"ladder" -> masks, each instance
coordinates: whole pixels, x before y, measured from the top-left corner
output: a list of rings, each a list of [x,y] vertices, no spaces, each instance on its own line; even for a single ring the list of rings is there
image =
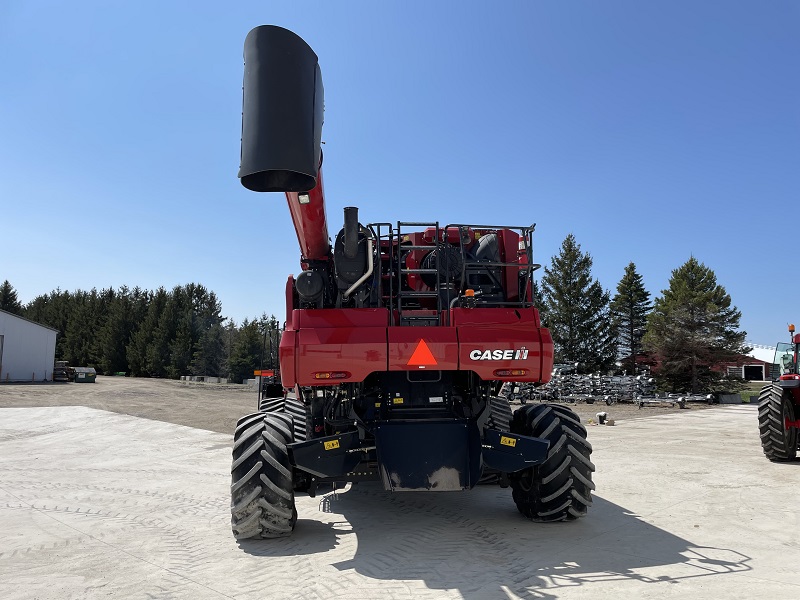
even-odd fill
[[[397,238],[396,253],[397,274],[396,281],[398,282],[397,301],[398,325],[403,326],[439,326],[442,312],[442,300],[440,292],[439,268],[407,268],[405,264],[404,253],[416,250],[436,251],[437,263],[441,255],[440,248],[442,242],[438,222],[397,222]],[[403,235],[402,231],[404,227],[417,229],[434,227],[436,246],[403,244]],[[435,282],[433,289],[426,291],[404,289],[403,282],[408,274],[423,275],[433,275]],[[436,313],[432,315],[430,310],[420,310],[418,302],[422,298],[436,298]]]

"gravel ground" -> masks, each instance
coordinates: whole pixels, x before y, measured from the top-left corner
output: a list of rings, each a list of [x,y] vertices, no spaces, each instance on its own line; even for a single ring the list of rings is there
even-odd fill
[[[0,407],[85,406],[160,421],[229,434],[233,432],[237,421],[241,416],[255,411],[257,406],[256,390],[240,385],[210,384],[158,379],[111,377],[98,376],[95,384],[64,383],[30,384],[0,384]],[[577,403],[569,405],[581,418],[584,423],[596,418],[596,413],[603,411],[618,424],[627,420],[674,413],[684,413],[711,408],[707,403],[691,403],[684,409],[668,404],[648,405],[640,409],[635,405],[624,403],[607,406],[603,403],[588,404]]]

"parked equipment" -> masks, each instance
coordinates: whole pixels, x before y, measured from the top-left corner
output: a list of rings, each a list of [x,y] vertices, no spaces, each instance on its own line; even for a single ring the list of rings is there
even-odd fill
[[[762,388],[759,397],[759,412],[758,417],[761,442],[764,453],[770,461],[779,462],[794,460],[797,455],[800,425],[800,370],[798,370],[798,349],[800,349],[800,334],[795,334],[795,325],[789,325],[791,343],[778,343],[773,363],[779,366],[780,372],[778,380]]]
[[[246,38],[241,166],[239,176],[248,190],[285,193],[300,247],[302,272],[288,278],[286,326],[279,345],[283,396],[260,399],[259,411],[239,419],[234,436],[232,475],[232,529],[237,538],[286,536],[293,530],[297,516],[294,499],[296,491],[314,495],[321,484],[378,480],[390,491],[445,491],[470,489],[488,475],[513,488],[513,499],[521,513],[535,521],[572,520],[585,514],[591,502],[593,464],[584,426],[570,408],[545,404],[522,407],[512,415],[508,400],[497,395],[504,382],[547,382],[553,367],[553,343],[532,302],[533,226],[495,226],[436,222],[360,223],[357,207],[344,208],[343,227],[330,243],[323,191],[321,139],[324,89],[315,52],[296,34],[272,25],[253,29]]]
[[[69,365],[68,361],[54,361],[53,378],[52,376],[53,381],[57,381],[68,382],[72,380],[73,370]]]

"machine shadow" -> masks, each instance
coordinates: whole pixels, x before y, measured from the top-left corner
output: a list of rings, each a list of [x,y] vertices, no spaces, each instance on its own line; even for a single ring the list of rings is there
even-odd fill
[[[334,527],[304,520],[299,522],[295,533],[308,551],[323,551],[349,530],[357,539],[357,551],[351,560],[333,564],[342,572],[352,570],[367,578],[390,581],[422,580],[429,589],[455,590],[465,599],[503,598],[508,597],[550,599],[554,590],[600,582],[678,583],[683,580],[751,570],[749,557],[730,549],[701,547],[646,522],[620,506],[596,496],[588,517],[569,523],[536,524],[528,521],[518,514],[508,490],[493,486],[480,487],[468,493],[413,493],[391,494],[371,483],[354,486],[346,492],[324,499],[331,503],[324,510],[343,515],[347,523]]]

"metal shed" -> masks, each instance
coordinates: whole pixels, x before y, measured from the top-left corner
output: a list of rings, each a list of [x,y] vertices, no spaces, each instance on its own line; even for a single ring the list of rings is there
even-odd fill
[[[0,382],[52,381],[57,330],[34,322],[9,312],[0,310]]]
[[[74,367],[74,382],[79,383],[94,383],[96,380],[96,370],[91,367]]]

